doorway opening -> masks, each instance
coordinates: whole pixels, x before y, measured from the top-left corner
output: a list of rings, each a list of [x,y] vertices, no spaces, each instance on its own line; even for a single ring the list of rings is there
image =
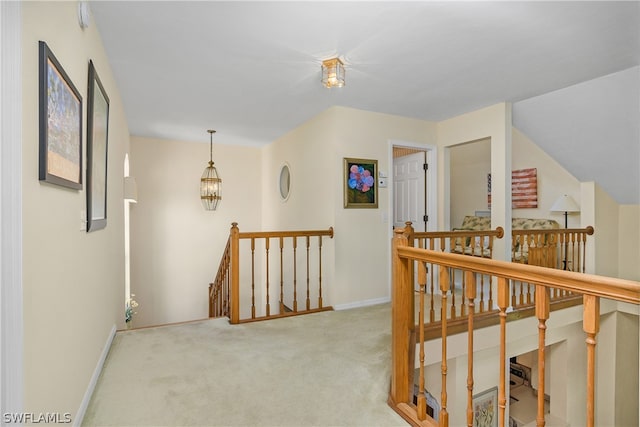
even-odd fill
[[[390,198],[393,228],[403,228],[406,222],[410,221],[415,231],[433,231],[437,229],[437,217],[436,156],[435,147],[427,145],[395,141],[391,143],[391,162],[392,166],[391,181],[391,194]]]

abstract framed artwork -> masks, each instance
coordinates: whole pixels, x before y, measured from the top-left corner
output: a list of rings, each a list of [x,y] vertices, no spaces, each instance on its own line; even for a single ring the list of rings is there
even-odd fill
[[[473,396],[473,427],[498,427],[498,387],[494,387],[483,392]]]
[[[372,160],[352,158],[343,158],[343,165],[344,191],[344,208],[378,208],[378,198],[376,176],[377,178],[377,160]]]
[[[87,123],[87,189],[86,193],[87,209],[87,232],[98,230],[106,227],[107,217],[107,165],[108,143],[109,103],[109,99],[100,80],[92,60],[89,64]]]
[[[39,180],[58,185],[78,190],[82,189],[82,98],[63,68],[45,42],[39,41]]]

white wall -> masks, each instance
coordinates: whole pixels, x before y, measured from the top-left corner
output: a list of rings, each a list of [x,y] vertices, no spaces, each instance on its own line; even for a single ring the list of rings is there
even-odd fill
[[[24,325],[24,407],[27,412],[70,412],[77,423],[76,415],[108,338],[115,325],[124,325],[123,297],[124,293],[123,186],[123,160],[129,146],[129,134],[121,99],[95,24],[84,30],[78,26],[77,2],[23,2],[22,37],[23,145],[23,269]],[[107,194],[107,225],[105,229],[89,233],[81,230],[81,217],[86,208],[86,193],[40,182],[38,178],[38,40],[45,41],[82,95],[84,103],[83,132],[86,131],[86,110],[89,60],[93,60],[100,78],[110,99]],[[85,134],[83,140],[83,158],[86,152]]]
[[[618,277],[619,258],[618,253],[619,248],[618,231],[620,226],[619,219],[619,206],[597,183],[594,187],[595,201],[595,223],[597,227],[593,237],[595,245],[595,270],[597,274],[605,276]]]
[[[131,139],[131,175],[136,177],[138,185],[138,203],[131,206],[131,288],[139,305],[133,321],[136,327],[208,318],[208,285],[214,278],[229,235],[232,222],[237,222],[241,231],[256,231],[261,229],[261,170],[260,149],[253,147],[238,147],[216,142],[224,139],[223,132],[218,132],[214,138],[213,160],[222,180],[222,198],[216,211],[205,211],[200,202],[199,188],[200,178],[209,160],[209,136],[203,128],[203,142],[172,141],[135,137]]]
[[[536,168],[538,181],[538,208],[516,209],[512,210],[512,217],[555,219],[564,227],[564,215],[550,211],[551,207],[557,198],[564,194],[570,194],[580,205],[580,183],[552,158],[525,135],[513,127],[512,140],[512,169],[516,170],[528,168]],[[470,143],[453,146],[450,151],[451,169],[451,211],[452,227],[459,226],[465,215],[473,215],[475,210],[487,210],[487,174],[491,168],[490,154],[491,149],[489,140],[481,140]],[[580,214],[573,214],[568,217],[568,224],[571,228],[580,227]]]
[[[564,229],[564,218],[563,214],[549,211],[557,198],[565,194],[571,195],[580,206],[580,182],[569,173],[556,161],[547,154],[537,145],[525,135],[516,129],[513,129],[513,159],[512,166],[513,170],[532,168],[537,168],[538,190],[538,207],[529,209],[514,209],[512,213],[513,217],[536,218],[546,218],[556,220]],[[568,219],[568,226],[571,228],[580,227],[580,214],[569,214]]]
[[[616,379],[615,400],[615,426],[639,426],[639,396],[638,383],[640,362],[638,357],[639,335],[639,317],[618,311],[616,317],[617,324],[616,333],[616,340],[615,375]]]
[[[512,148],[511,105],[506,103],[501,103],[437,123],[437,142],[439,149],[438,157],[439,229],[447,230],[451,228],[450,199],[451,178],[449,174],[449,148],[458,144],[490,138],[491,142],[492,205],[492,228],[502,226],[505,231],[505,238],[496,240],[494,244],[494,258],[499,259],[510,259],[511,211],[511,158]]]
[[[488,211],[487,184],[487,175],[491,169],[491,139],[484,139],[469,143],[457,145],[450,148],[450,178],[451,224],[452,228],[460,227],[465,216],[474,214],[476,210]]]
[[[390,295],[388,279],[390,273],[389,246],[389,188],[378,189],[378,209],[344,209],[343,204],[343,157],[377,160],[379,171],[390,172],[389,140],[400,140],[433,145],[436,137],[434,123],[341,107],[333,107],[263,149],[264,224],[266,229],[317,228],[334,227],[333,254],[328,263],[327,279],[333,282],[327,284],[327,303],[336,306],[344,306],[388,299]],[[286,204],[280,201],[276,191],[276,184],[280,166],[285,161],[291,165],[291,194]]]
[[[619,212],[618,246],[618,277],[626,279],[640,281],[640,264],[637,259],[640,259],[640,205],[619,205]]]

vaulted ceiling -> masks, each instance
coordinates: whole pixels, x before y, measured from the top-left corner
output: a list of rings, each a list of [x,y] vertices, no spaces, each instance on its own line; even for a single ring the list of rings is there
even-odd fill
[[[583,83],[640,65],[640,10],[638,2],[541,2],[327,1],[249,2],[197,1],[125,2],[95,1],[89,2],[122,96],[132,135],[208,142],[207,128],[217,129],[216,142],[260,146],[271,142],[332,105],[337,105],[433,121],[438,121],[504,101],[514,103],[514,122],[580,180],[599,182],[620,203],[640,204],[638,120],[627,123],[628,131],[611,135],[604,142],[600,133],[615,125],[606,120],[639,113],[638,72],[627,78],[632,87],[615,92],[625,100],[611,102],[613,111],[583,108],[568,113],[564,106],[573,86],[587,90]],[[328,90],[320,85],[320,61],[339,55],[346,67],[346,87]],[[636,169],[636,174],[613,177],[612,167],[622,162]],[[612,173],[586,172],[579,165],[596,163]],[[595,120],[587,115],[596,114],[601,125],[596,135],[586,126]],[[564,145],[569,134],[574,145]],[[593,145],[604,149],[584,150]]]

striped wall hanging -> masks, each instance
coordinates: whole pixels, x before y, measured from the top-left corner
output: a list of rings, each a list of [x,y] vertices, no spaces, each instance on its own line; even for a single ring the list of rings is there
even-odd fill
[[[512,171],[512,209],[527,208],[537,208],[537,168],[529,168]],[[488,208],[491,209],[491,174],[488,174],[487,187],[488,185]]]

